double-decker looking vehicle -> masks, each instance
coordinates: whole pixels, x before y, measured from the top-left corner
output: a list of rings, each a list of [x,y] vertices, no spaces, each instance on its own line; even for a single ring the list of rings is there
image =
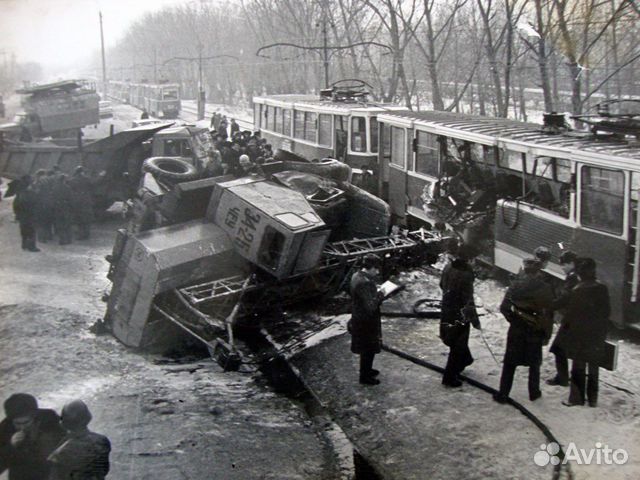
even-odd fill
[[[145,110],[154,117],[172,119],[178,118],[181,107],[181,103],[178,84],[170,83],[151,84],[145,83],[134,83],[123,81],[111,81],[109,85],[111,97],[122,102]]]

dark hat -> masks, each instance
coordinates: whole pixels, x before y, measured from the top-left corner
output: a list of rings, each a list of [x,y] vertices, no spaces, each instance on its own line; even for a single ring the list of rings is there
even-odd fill
[[[477,249],[471,245],[467,244],[463,244],[458,247],[456,255],[459,258],[465,260],[470,260],[476,257],[479,253]]]
[[[551,258],[551,253],[548,248],[547,248],[543,246],[538,246],[534,251],[534,256],[542,262],[547,261]]]
[[[7,418],[12,419],[35,414],[38,409],[37,401],[34,396],[24,393],[17,393],[10,396],[4,403],[4,409]]]
[[[572,251],[568,250],[564,252],[563,252],[560,257],[559,259],[561,264],[575,263],[578,258],[577,254]]]
[[[67,430],[72,430],[85,427],[90,423],[92,416],[86,404],[81,400],[73,400],[64,406],[61,413],[61,418],[62,424]]]
[[[582,278],[594,278],[596,273],[596,261],[592,258],[587,257],[585,258],[580,258],[576,260],[576,273]]]
[[[364,256],[363,261],[363,268],[367,269],[375,267],[377,268],[380,266],[381,262],[380,258],[377,255],[373,254],[368,254]]]
[[[542,267],[542,264],[540,260],[536,258],[525,258],[523,261],[523,265],[524,271],[528,273],[531,272],[535,272],[539,271]]]
[[[75,174],[83,173],[85,171],[83,166],[80,166],[80,165],[76,167],[74,171]]]

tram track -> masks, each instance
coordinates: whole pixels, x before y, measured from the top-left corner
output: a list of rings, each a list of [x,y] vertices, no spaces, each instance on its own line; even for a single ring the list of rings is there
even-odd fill
[[[312,335],[309,330],[302,334],[298,332],[298,342],[291,343],[291,341],[280,344],[284,331],[272,332],[263,329],[262,334],[263,338],[270,344],[274,351],[270,356],[281,369],[285,359],[291,374],[295,375],[297,382],[320,404],[324,406],[334,404],[333,400],[327,400],[325,393],[318,389],[313,379],[309,380],[294,358],[304,350],[304,344]],[[524,405],[510,397],[505,406],[513,408],[522,414],[544,437],[548,444],[555,443],[561,448],[557,454],[559,461],[557,465],[553,465],[552,480],[573,479],[573,474],[569,464],[563,465],[563,461],[565,454],[560,442],[548,425]],[[443,367],[419,357],[391,344],[383,344],[382,350],[398,359],[439,374],[445,372]],[[467,376],[461,375],[462,380],[472,387],[492,395],[498,392],[495,389],[480,381]],[[367,458],[366,449],[355,439],[350,439],[365,459]],[[317,333],[327,328],[327,321],[321,323],[321,329],[315,329]],[[502,447],[507,451],[513,450],[513,445],[509,444]],[[376,471],[379,478],[386,478],[382,472]],[[334,417],[334,422],[340,426],[340,420]],[[339,411],[331,413],[340,417]],[[391,388],[401,388],[398,384]],[[298,346],[303,346],[299,351]]]

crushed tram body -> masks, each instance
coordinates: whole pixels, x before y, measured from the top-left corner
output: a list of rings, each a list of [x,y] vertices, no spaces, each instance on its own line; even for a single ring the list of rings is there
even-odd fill
[[[110,97],[119,101],[145,110],[151,115],[158,118],[175,119],[179,117],[181,106],[180,92],[179,85],[174,83],[163,83],[157,84],[139,83],[135,83],[124,81],[109,81],[109,87]]]
[[[640,249],[638,195],[640,187],[640,145],[635,137],[617,134],[569,131],[562,115],[547,115],[545,126],[503,119],[442,112],[403,112],[379,113],[380,134],[379,163],[381,172],[380,191],[388,202],[396,220],[409,226],[447,224],[465,233],[466,238],[481,245],[487,262],[511,273],[518,272],[523,260],[538,246],[546,246],[553,256],[545,271],[554,277],[563,278],[558,258],[567,249],[596,260],[600,279],[610,288],[612,309],[611,320],[618,326],[640,326]]]

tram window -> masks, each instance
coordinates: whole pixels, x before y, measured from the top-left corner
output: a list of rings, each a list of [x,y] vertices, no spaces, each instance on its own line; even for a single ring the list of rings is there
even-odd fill
[[[478,163],[485,163],[485,157],[484,146],[480,144],[469,142],[469,147],[470,157],[471,161]]]
[[[553,179],[553,175],[554,165],[557,159],[550,157],[546,157],[540,156],[535,158],[535,172],[531,172],[537,177],[540,177],[549,179]]]
[[[376,153],[378,152],[378,123],[376,117],[370,117],[370,129],[371,135],[370,133],[371,143],[371,152]]]
[[[254,104],[254,110],[255,128],[259,130],[261,127],[261,122],[260,124],[261,116],[261,110],[262,106],[263,105],[255,103],[257,104]]]
[[[177,100],[178,98],[178,93],[176,89],[171,89],[169,90],[165,90],[163,93],[163,99],[166,100]]]
[[[352,117],[351,122],[351,150],[355,152],[367,152],[366,131],[366,119],[363,117]]]
[[[571,183],[571,161],[564,159],[556,159],[556,180],[567,184]]]
[[[276,107],[270,106],[269,107],[269,129],[272,131],[276,132],[276,123],[277,111]]]
[[[287,136],[291,136],[291,110],[289,109],[284,109],[283,112],[283,131],[282,133]]]
[[[391,150],[390,163],[400,167],[405,168],[405,150],[406,144],[405,135],[405,131],[403,128],[395,127],[391,127]]]
[[[263,238],[258,251],[258,258],[261,264],[271,269],[276,270],[280,261],[285,242],[285,237],[282,233],[267,225],[265,229]]]
[[[503,154],[499,157],[499,166],[505,168],[522,172],[523,168],[523,154],[519,152],[515,152],[507,150],[503,150]]]
[[[581,211],[580,218],[582,225],[616,234],[621,234],[623,227],[624,203],[624,172],[584,166],[581,170]]]
[[[268,107],[269,106],[265,105],[262,107],[263,113],[263,119],[261,123],[261,124],[265,129],[269,130],[269,122],[268,124],[269,116],[269,112]]]
[[[485,157],[485,161],[487,165],[492,165],[492,166],[496,165],[496,148],[492,146],[484,146],[483,149],[484,149]]]
[[[331,146],[332,134],[331,115],[327,114],[319,114],[319,120],[318,143],[323,146]]]
[[[420,173],[436,177],[439,175],[440,148],[436,135],[422,131],[417,131],[417,149],[415,159],[414,171]]]
[[[301,111],[294,111],[294,137],[300,139],[304,139],[304,130],[305,112]]]
[[[304,139],[311,142],[317,142],[317,114],[313,112],[305,112]]]
[[[391,152],[391,127],[386,124],[382,124],[382,144],[383,154],[384,158],[390,158]]]
[[[274,131],[278,133],[283,133],[283,125],[282,108],[276,106],[275,111],[275,126]]]

